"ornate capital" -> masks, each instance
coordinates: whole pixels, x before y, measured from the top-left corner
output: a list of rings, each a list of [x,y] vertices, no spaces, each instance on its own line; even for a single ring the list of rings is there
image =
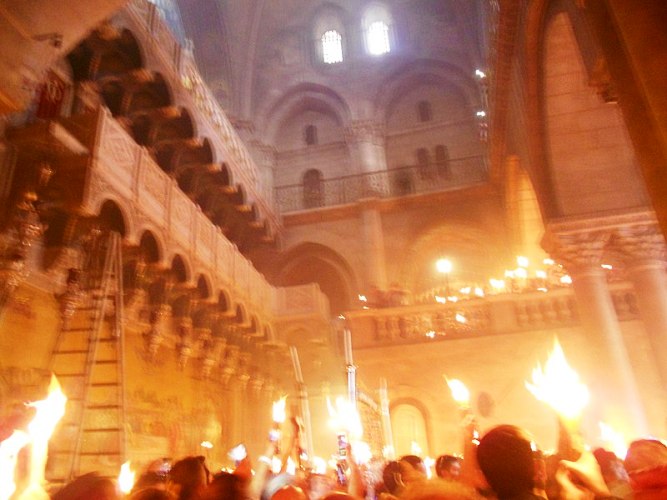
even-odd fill
[[[351,122],[344,132],[345,141],[348,143],[369,142],[376,145],[384,145],[385,129],[383,125],[377,122],[370,120],[358,120]]]
[[[568,233],[555,233],[548,230],[543,238],[542,245],[545,250],[571,273],[584,270],[599,269],[603,253],[612,236],[611,231],[605,229],[597,231],[580,231]]]
[[[615,243],[629,266],[645,263],[648,261],[663,262],[667,261],[667,248],[664,238],[657,224],[658,223],[625,227],[619,229],[616,236]]]

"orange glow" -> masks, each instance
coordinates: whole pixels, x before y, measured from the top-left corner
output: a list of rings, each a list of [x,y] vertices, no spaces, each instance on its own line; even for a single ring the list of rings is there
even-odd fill
[[[130,462],[126,461],[121,467],[120,473],[118,477],[118,483],[120,491],[124,494],[129,494],[134,486],[135,476],[135,472],[130,469]]]
[[[0,443],[0,500],[8,500],[15,491],[16,487],[15,480],[15,470],[17,462],[17,457],[20,450],[29,443],[29,435],[23,431],[15,430],[12,435]]]
[[[557,338],[554,343],[554,349],[548,359],[543,370],[540,364],[532,371],[532,383],[525,382],[526,388],[539,400],[549,405],[562,417],[568,420],[574,420],[578,419],[589,400],[589,392],[587,386],[579,381],[579,376],[568,364]]]
[[[445,377],[447,384],[448,385],[452,395],[452,398],[462,407],[468,407],[470,399],[470,393],[467,387],[460,380],[456,379],[449,379]]]
[[[628,447],[627,441],[623,435],[604,422],[599,422],[600,438],[604,446],[612,451],[622,460],[624,460],[626,456]]]
[[[359,415],[354,405],[343,397],[338,397],[334,406],[329,398],[327,398],[327,405],[330,418],[330,426],[334,428],[339,433],[346,433],[350,439],[360,439],[363,434],[363,429]]]
[[[272,416],[273,422],[278,423],[283,423],[286,418],[286,402],[287,396],[283,396],[277,401],[273,402],[272,412]]]
[[[48,454],[48,442],[57,424],[64,415],[67,399],[61,389],[56,377],[52,374],[47,399],[31,403],[27,405],[36,408],[36,415],[27,427],[31,442],[31,455],[28,486],[19,496],[19,500],[25,499],[36,500],[42,499],[49,500],[49,496],[43,488],[45,481],[44,472]]]

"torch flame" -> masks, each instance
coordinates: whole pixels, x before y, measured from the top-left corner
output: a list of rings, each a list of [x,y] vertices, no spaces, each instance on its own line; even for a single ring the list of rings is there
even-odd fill
[[[118,477],[118,484],[120,489],[123,494],[129,494],[134,486],[135,476],[135,472],[130,469],[130,460],[121,465],[120,473]]]
[[[449,379],[445,377],[453,398],[461,407],[468,407],[470,399],[470,393],[467,387],[460,380],[456,379]]]
[[[17,462],[17,457],[19,452],[29,441],[29,437],[27,433],[16,429],[11,436],[0,443],[0,500],[8,500],[12,495],[16,489],[15,478],[15,470]]]
[[[606,446],[612,450],[616,456],[623,460],[626,458],[628,447],[627,442],[623,435],[604,422],[599,422],[600,438]]]
[[[272,418],[275,423],[283,423],[286,418],[286,402],[287,396],[283,396],[277,401],[273,402],[272,413]]]
[[[574,420],[578,419],[589,400],[589,392],[587,386],[580,382],[578,374],[568,364],[557,338],[554,342],[554,348],[543,370],[540,364],[532,371],[532,383],[525,382],[526,388],[539,400],[549,405],[562,417],[568,420]]]
[[[329,398],[327,398],[327,403],[330,419],[330,425],[335,428],[338,433],[346,433],[350,439],[360,439],[363,434],[363,429],[360,417],[356,408],[349,400],[343,397],[338,397],[334,406]]]

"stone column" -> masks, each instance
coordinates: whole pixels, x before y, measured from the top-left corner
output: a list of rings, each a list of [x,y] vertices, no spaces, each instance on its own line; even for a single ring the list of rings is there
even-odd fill
[[[588,350],[588,370],[594,378],[592,392],[608,409],[612,407],[617,418],[621,418],[636,435],[644,434],[647,429],[646,417],[636,379],[624,341],[610,292],[607,285],[605,270],[601,266],[602,253],[611,236],[611,232],[607,230],[584,230],[570,233],[549,233],[544,243],[546,250],[565,266],[571,276],[583,331],[587,338]]]
[[[345,139],[349,149],[354,172],[361,174],[377,173],[373,175],[367,175],[363,184],[365,197],[387,193],[388,185],[386,173],[387,167],[385,152],[385,135],[384,128],[379,124],[371,120],[358,120],[350,123],[345,132]]]
[[[364,261],[366,272],[366,286],[369,288],[374,285],[383,290],[387,289],[386,263],[385,258],[384,240],[381,215],[377,207],[378,202],[377,199],[366,199],[362,204],[361,220],[363,229]]]
[[[667,258],[665,240],[657,224],[658,223],[625,228],[619,231],[619,245],[626,257],[628,276],[632,281],[636,290],[637,302],[643,322],[646,328],[653,356],[661,379],[663,392],[667,390]]]

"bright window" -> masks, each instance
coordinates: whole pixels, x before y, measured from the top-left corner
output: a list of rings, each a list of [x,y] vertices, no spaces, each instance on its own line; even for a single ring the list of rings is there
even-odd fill
[[[389,31],[389,27],[382,21],[375,21],[368,26],[367,31],[367,40],[368,52],[372,55],[381,55],[390,52]]]
[[[322,55],[324,63],[331,64],[343,62],[342,43],[342,36],[335,30],[329,30],[324,33],[321,38],[322,46]]]

